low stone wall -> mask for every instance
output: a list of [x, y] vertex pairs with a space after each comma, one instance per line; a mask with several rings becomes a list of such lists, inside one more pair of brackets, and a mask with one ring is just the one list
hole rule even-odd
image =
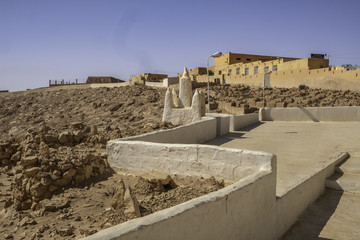
[[132, 137], [122, 139], [124, 142], [129, 140], [134, 141], [142, 141], [160, 143], [180, 143], [193, 144], [202, 143], [210, 140], [216, 137], [216, 118], [210, 118], [204, 117], [201, 121], [177, 127], [172, 129], [166, 130], [162, 130], [155, 132], [150, 133]]
[[241, 115], [246, 114], [246, 112], [245, 108], [241, 107], [234, 107], [231, 102], [219, 101], [218, 102], [218, 108], [221, 109], [225, 110], [228, 113], [236, 115]]
[[273, 216], [271, 213], [274, 208], [275, 198], [269, 198], [274, 190], [274, 178], [272, 174], [264, 171], [248, 177], [234, 184], [215, 192], [168, 209], [163, 210], [147, 216], [137, 219], [106, 229], [84, 239], [90, 240], [94, 239], [120, 239], [124, 240], [137, 239], [152, 239], [156, 240], [167, 239], [177, 240], [190, 239], [208, 240], [209, 239], [272, 239], [270, 233], [272, 230], [267, 223], [274, 221]]
[[202, 145], [191, 145], [147, 143], [134, 141], [122, 141], [116, 140], [109, 142], [107, 147], [109, 163], [115, 170], [125, 170], [132, 173], [139, 173], [139, 169], [145, 172], [163, 172], [168, 174], [181, 176], [185, 174], [203, 177], [213, 176], [236, 182], [216, 192], [192, 200], [171, 208], [109, 228], [87, 238], [88, 239], [225, 239], [279, 239], [307, 207], [320, 196], [324, 190], [326, 178], [334, 172], [335, 166], [347, 158], [348, 154], [344, 153], [329, 159], [319, 171], [282, 196], [276, 196], [276, 156], [267, 153]]
[[241, 115], [231, 116], [230, 119], [230, 131], [236, 131], [241, 129], [259, 122], [259, 114], [257, 113], [254, 113], [250, 114]]
[[225, 148], [203, 145], [175, 144], [164, 144], [134, 141], [129, 141], [113, 140], [108, 142], [107, 147], [108, 161], [110, 165], [115, 171], [119, 170], [120, 172], [129, 171], [133, 173], [164, 172], [171, 175], [184, 176], [214, 177], [223, 179], [233, 182], [262, 170], [271, 170], [271, 161], [267, 161], [274, 155], [267, 153]]
[[129, 86], [130, 85], [130, 81], [125, 81], [127, 82], [115, 83], [97, 83], [89, 84], [91, 88], [107, 87], [110, 88], [125, 86]]
[[312, 121], [316, 122], [321, 121], [333, 121], [342, 122], [360, 121], [360, 106], [350, 106], [348, 107], [305, 107], [283, 108], [265, 108], [261, 110], [261, 116], [262, 121]]
[[179, 84], [179, 77], [170, 77], [168, 78], [167, 78], [163, 80], [164, 86], [165, 87], [170, 87], [168, 86]]
[[186, 174], [203, 177], [213, 176], [237, 182], [220, 190], [159, 212], [118, 225], [99, 232], [85, 239], [217, 239], [274, 239], [270, 233], [273, 229], [275, 205], [276, 199], [275, 195], [276, 177], [276, 157], [271, 154], [260, 152], [223, 148], [203, 145], [190, 145], [147, 143], [134, 141], [117, 141], [109, 141], [107, 149], [109, 157], [109, 163], [115, 169], [127, 168], [129, 170], [158, 171], [170, 174]]
[[230, 120], [232, 116], [232, 115], [227, 114], [211, 113], [206, 113], [207, 118], [208, 117], [212, 117], [216, 119], [217, 123], [217, 136], [222, 136], [228, 133], [229, 133], [230, 128], [231, 128], [230, 124]]
[[349, 153], [342, 153], [330, 159], [324, 164], [324, 168], [319, 171], [312, 176], [307, 179], [304, 179], [304, 181], [288, 192], [283, 195], [278, 197], [276, 204], [276, 216], [277, 222], [276, 227], [276, 231], [279, 236], [283, 235], [295, 222], [300, 215], [305, 211], [308, 206], [312, 203], [324, 192], [325, 188], [326, 179], [333, 174], [335, 170], [335, 166], [345, 160], [349, 157]]
[[164, 83], [162, 82], [147, 82], [146, 80], [145, 84], [146, 86], [155, 87], [166, 87]]
[[[335, 166], [348, 157], [347, 153], [340, 154], [324, 162], [322, 169], [305, 179], [291, 190], [280, 196], [276, 196], [276, 156], [268, 153], [236, 149], [230, 149], [213, 146], [185, 144], [169, 144], [189, 141], [193, 143], [198, 143], [205, 139], [203, 134], [211, 132], [206, 138], [216, 136], [217, 120], [208, 118], [200, 122], [173, 129], [121, 140], [113, 140], [108, 142], [107, 147], [108, 161], [113, 170], [134, 173], [162, 172], [170, 175], [207, 177], [212, 176], [223, 179], [228, 183], [234, 183], [220, 190], [159, 212], [118, 225], [99, 232], [85, 239], [255, 239], [279, 239], [291, 226], [308, 206], [319, 197], [324, 190], [326, 178], [334, 173]], [[351, 107], [347, 110], [331, 108], [330, 111], [323, 108], [313, 112], [318, 120], [331, 119], [334, 110], [347, 115], [342, 120], [357, 119], [353, 112], [358, 108]], [[230, 117], [234, 129], [246, 127], [259, 121], [257, 114]], [[262, 114], [266, 117], [270, 109], [262, 109]], [[199, 132], [194, 132], [195, 128], [199, 128]], [[346, 112], [350, 111], [353, 115]]]

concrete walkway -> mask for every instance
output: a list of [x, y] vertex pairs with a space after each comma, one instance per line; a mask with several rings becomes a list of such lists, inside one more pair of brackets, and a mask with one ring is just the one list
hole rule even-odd
[[211, 145], [215, 145], [230, 148], [244, 149], [262, 151], [273, 153], [277, 155], [277, 196], [281, 197], [287, 192], [297, 185], [311, 176], [330, 162], [330, 158], [341, 152], [354, 151], [360, 151], [360, 122], [285, 122], [276, 121], [272, 122], [264, 122], [254, 126], [234, 132], [205, 143]]
[[360, 194], [356, 193], [338, 191], [331, 189], [326, 189], [325, 193], [311, 205], [292, 227], [283, 235], [282, 240], [294, 240], [315, 239], [324, 240], [337, 239], [356, 240], [360, 239]]
[[336, 168], [336, 173], [329, 178], [328, 178], [326, 183], [326, 187], [336, 190], [349, 192], [356, 193], [360, 193], [360, 152], [350, 152], [350, 158], [345, 162]]
[[360, 153], [356, 152], [350, 152], [350, 158], [348, 159], [336, 169], [336, 173], [327, 180], [326, 189], [325, 194], [312, 204], [286, 234], [285, 233], [281, 240], [321, 239], [360, 239], [360, 172]]

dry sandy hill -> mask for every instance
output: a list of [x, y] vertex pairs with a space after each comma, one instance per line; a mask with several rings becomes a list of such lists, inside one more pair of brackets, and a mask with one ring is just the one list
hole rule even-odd
[[[113, 173], [106, 164], [105, 146], [109, 139], [131, 136], [162, 129], [173, 128], [171, 124], [161, 122], [165, 90], [143, 86], [126, 86], [115, 88], [49, 88], [18, 92], [0, 94], [0, 214], [1, 221], [0, 230], [0, 239], [48, 239], [79, 238], [135, 217], [143, 216], [216, 190], [224, 186], [221, 180], [188, 178], [184, 179], [173, 179], [166, 175], [152, 176], [123, 176]], [[343, 106], [360, 105], [360, 93], [345, 91], [336, 91], [302, 88], [284, 89], [265, 89], [266, 102], [279, 102], [289, 106]], [[211, 100], [228, 102], [237, 107], [252, 108], [262, 99], [262, 88], [254, 88], [238, 85], [236, 86], [211, 86]]]

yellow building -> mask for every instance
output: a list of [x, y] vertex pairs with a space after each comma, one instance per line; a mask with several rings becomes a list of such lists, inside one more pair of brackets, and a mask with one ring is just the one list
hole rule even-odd
[[[238, 54], [229, 52], [214, 59], [214, 76], [210, 76], [210, 81], [225, 84], [243, 84], [251, 86], [284, 87], [288, 88], [297, 87], [303, 84], [313, 88], [320, 88], [338, 90], [345, 90], [349, 89], [355, 91], [360, 91], [360, 70], [354, 70], [350, 71], [348, 68], [340, 67], [329, 67], [329, 60], [322, 58], [295, 58], [272, 56], [268, 56], [244, 54]], [[197, 82], [207, 82], [207, 75], [195, 75]], [[268, 73], [267, 81], [265, 81], [265, 73]]]
[[89, 76], [87, 79], [86, 83], [88, 84], [97, 83], [117, 83], [124, 82], [126, 81], [122, 80], [109, 76]]
[[[196, 82], [198, 77], [200, 76], [200, 79], [203, 76], [207, 76], [207, 68], [205, 67], [197, 67], [193, 69], [190, 69], [189, 72], [189, 76], [191, 80]], [[209, 75], [212, 76], [214, 75], [214, 66], [210, 66], [212, 67], [209, 67]], [[177, 76], [180, 78], [182, 75], [182, 73], [178, 73]]]
[[130, 77], [130, 83], [131, 85], [138, 84], [145, 84], [145, 82], [159, 82], [164, 79], [169, 77], [168, 76], [167, 74], [159, 74], [147, 73], [143, 73], [138, 75]]
[[214, 68], [215, 74], [214, 79], [218, 82], [224, 84], [230, 83], [232, 84], [241, 83], [241, 79], [245, 76], [262, 75], [265, 73], [271, 72], [288, 71], [301, 69], [308, 70], [321, 68], [325, 68], [329, 67], [329, 60], [327, 59], [303, 58], [305, 59], [283, 57], [269, 56], [256, 55], [244, 54], [236, 54], [229, 52], [219, 57], [215, 58], [214, 63]]

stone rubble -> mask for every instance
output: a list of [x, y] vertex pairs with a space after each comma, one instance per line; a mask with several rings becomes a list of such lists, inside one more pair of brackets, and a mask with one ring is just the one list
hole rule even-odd
[[54, 192], [70, 185], [79, 185], [92, 177], [104, 174], [107, 168], [106, 156], [95, 152], [93, 153], [80, 150], [103, 142], [102, 135], [91, 134], [90, 127], [78, 122], [71, 124], [69, 131], [59, 133], [43, 124], [36, 130], [29, 130], [24, 139], [19, 144], [10, 142], [1, 145], [1, 154], [11, 161], [6, 161], [2, 160], [2, 165], [13, 168], [12, 172], [14, 176], [14, 180], [11, 185], [12, 191], [12, 199], [7, 201], [7, 207], [9, 207], [11, 201], [17, 210], [36, 209], [40, 201], [44, 199], [50, 199]]
[[[360, 106], [360, 93], [356, 92], [337, 90], [311, 89], [304, 85], [301, 85], [296, 88], [265, 88], [265, 107], [307, 107], [350, 106]], [[219, 85], [210, 85], [210, 102], [213, 106], [212, 109], [217, 112], [226, 113], [226, 109], [221, 106], [227, 105], [237, 108], [244, 108], [246, 113], [248, 113], [256, 111], [263, 106], [263, 89], [260, 87], [251, 87], [239, 84], [240, 85], [227, 85], [223, 86]], [[206, 92], [207, 87], [201, 87], [202, 91]]]

